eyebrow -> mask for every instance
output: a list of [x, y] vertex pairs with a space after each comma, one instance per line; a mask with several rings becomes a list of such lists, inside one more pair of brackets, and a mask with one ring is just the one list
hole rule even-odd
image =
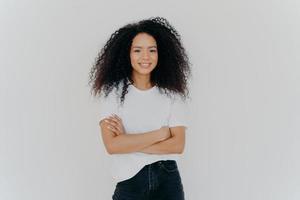
[[[143, 48], [140, 46], [133, 46], [133, 48]], [[147, 48], [157, 48], [157, 46], [150, 46]]]

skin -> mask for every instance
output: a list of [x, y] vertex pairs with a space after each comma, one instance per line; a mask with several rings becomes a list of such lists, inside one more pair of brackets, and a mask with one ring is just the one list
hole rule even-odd
[[118, 116], [114, 114], [113, 115], [108, 117], [103, 120], [108, 123], [107, 128], [108, 128], [113, 131], [115, 135], [117, 135], [126, 134], [122, 121], [122, 119]]
[[[145, 90], [149, 89], [153, 86], [150, 81], [151, 72], [154, 70], [157, 65], [158, 59], [157, 45], [155, 39], [151, 35], [144, 33], [138, 33], [133, 40], [130, 51], [130, 57], [132, 68], [132, 78], [134, 86], [141, 90]], [[158, 130], [168, 137], [163, 141], [157, 143], [142, 150], [141, 152], [146, 153], [163, 154], [167, 152], [172, 153], [182, 153], [184, 148], [185, 134], [185, 128], [180, 126], [176, 127], [169, 127], [165, 126]], [[104, 119], [106, 127], [111, 130], [116, 136], [126, 134], [121, 118], [114, 114]], [[147, 66], [141, 66], [142, 62], [148, 64]]]
[[[143, 90], [151, 88], [152, 86], [150, 82], [150, 77], [151, 73], [155, 68], [157, 65], [158, 60], [158, 56], [157, 45], [155, 39], [150, 35], [145, 33], [141, 33], [137, 35], [136, 35], [134, 39], [133, 40], [130, 51], [130, 57], [132, 68], [132, 80], [135, 82], [132, 84], [138, 88]], [[145, 63], [150, 64], [150, 65], [146, 67], [144, 67], [140, 64]]]

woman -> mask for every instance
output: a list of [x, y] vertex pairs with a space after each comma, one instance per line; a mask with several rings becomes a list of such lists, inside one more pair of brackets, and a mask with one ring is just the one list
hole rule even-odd
[[112, 198], [116, 200], [125, 199], [139, 200], [146, 199], [163, 199], [180, 200], [184, 199], [184, 192], [177, 162], [183, 152], [185, 144], [185, 131], [187, 127], [187, 106], [184, 100], [188, 97], [187, 81], [190, 74], [188, 58], [181, 43], [180, 35], [164, 18], [156, 17], [129, 24], [114, 32], [101, 51], [90, 73], [90, 81], [94, 94], [106, 94], [101, 98], [100, 119], [101, 135], [105, 147], [111, 159], [111, 172], [116, 184], [115, 190]]

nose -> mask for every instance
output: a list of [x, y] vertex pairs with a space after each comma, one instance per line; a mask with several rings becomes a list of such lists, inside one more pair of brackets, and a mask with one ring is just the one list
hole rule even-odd
[[143, 59], [148, 59], [149, 58], [149, 54], [148, 51], [143, 51], [142, 56]]

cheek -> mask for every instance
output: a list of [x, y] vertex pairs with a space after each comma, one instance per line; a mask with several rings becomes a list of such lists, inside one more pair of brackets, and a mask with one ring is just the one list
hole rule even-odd
[[156, 62], [158, 61], [158, 54], [156, 54], [152, 56], [152, 60]]
[[133, 54], [131, 55], [130, 56], [131, 63], [137, 63], [138, 60], [138, 56], [137, 56]]

